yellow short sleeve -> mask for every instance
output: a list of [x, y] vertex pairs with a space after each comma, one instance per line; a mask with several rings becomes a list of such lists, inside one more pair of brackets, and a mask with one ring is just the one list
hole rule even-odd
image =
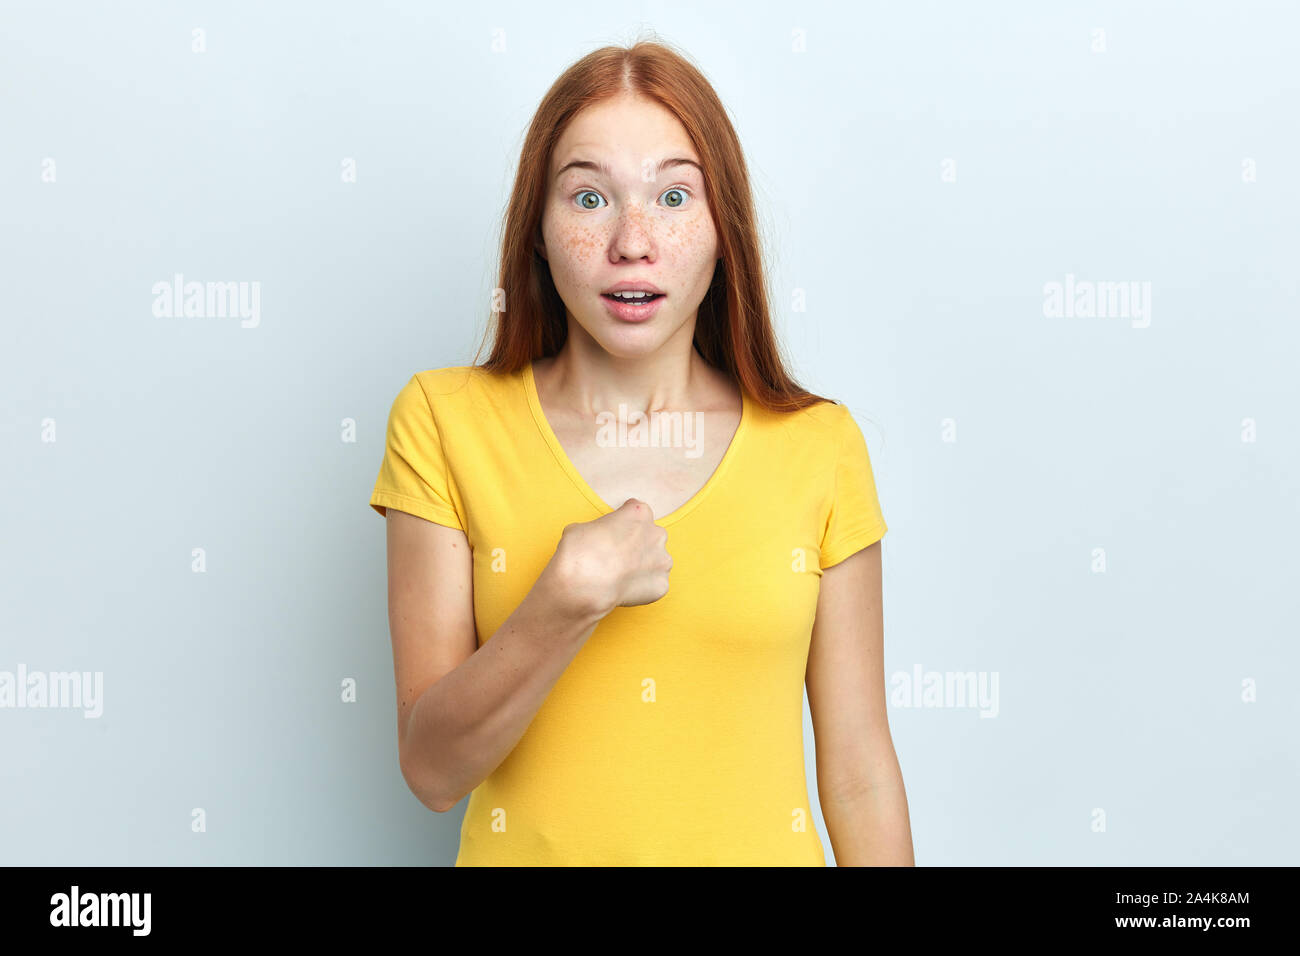
[[387, 507], [410, 513], [438, 524], [465, 530], [465, 525], [453, 501], [452, 482], [430, 400], [416, 375], [400, 391], [392, 404], [387, 424], [385, 452], [369, 504], [381, 515], [385, 515]]
[[887, 530], [880, 507], [872, 468], [865, 440], [859, 427], [846, 406], [837, 406], [842, 416], [838, 424], [840, 435], [835, 471], [833, 498], [820, 549], [820, 566], [823, 570], [836, 564], [880, 539]]

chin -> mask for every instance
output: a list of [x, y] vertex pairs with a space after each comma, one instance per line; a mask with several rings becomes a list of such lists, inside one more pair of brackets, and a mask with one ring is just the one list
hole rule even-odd
[[610, 356], [621, 359], [635, 359], [655, 354], [665, 342], [667, 338], [652, 330], [638, 326], [631, 326], [608, 331], [602, 335], [593, 337], [598, 345]]

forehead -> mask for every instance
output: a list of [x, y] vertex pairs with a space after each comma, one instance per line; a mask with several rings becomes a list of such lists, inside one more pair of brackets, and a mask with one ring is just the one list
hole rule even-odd
[[622, 165], [637, 171], [645, 160], [656, 162], [669, 157], [680, 157], [700, 162], [684, 127], [672, 113], [656, 102], [638, 97], [622, 96], [595, 104], [582, 110], [575, 116], [559, 139], [552, 154], [551, 174], [574, 160], [584, 160], [613, 167]]

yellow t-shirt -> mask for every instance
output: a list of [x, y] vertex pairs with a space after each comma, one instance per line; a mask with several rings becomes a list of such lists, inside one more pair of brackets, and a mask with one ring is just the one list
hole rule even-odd
[[[824, 403], [789, 414], [769, 412], [745, 394], [741, 421], [723, 460], [705, 486], [683, 506], [655, 521], [669, 531], [665, 546], [673, 561], [668, 593], [654, 604], [617, 608], [602, 620], [562, 674], [514, 750], [469, 796], [455, 865], [826, 865], [806, 787], [802, 708], [806, 664], [822, 571], [882, 538], [885, 528], [864, 438], [846, 406]], [[542, 411], [530, 365], [511, 376], [463, 366], [418, 372], [398, 393], [388, 418], [386, 448], [370, 503], [382, 516], [387, 506], [464, 531], [473, 553], [473, 598], [479, 646], [487, 641], [524, 598], [553, 554], [565, 524], [593, 520], [623, 503], [602, 501], [574, 468]]]

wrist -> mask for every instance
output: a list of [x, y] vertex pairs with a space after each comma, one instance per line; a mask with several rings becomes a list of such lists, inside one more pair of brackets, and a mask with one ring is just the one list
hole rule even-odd
[[562, 614], [582, 627], [590, 627], [597, 623], [613, 610], [615, 603], [600, 585], [599, 579], [584, 568], [581, 561], [573, 560], [571, 556], [558, 552], [544, 570], [540, 581], [552, 605], [560, 609]]

